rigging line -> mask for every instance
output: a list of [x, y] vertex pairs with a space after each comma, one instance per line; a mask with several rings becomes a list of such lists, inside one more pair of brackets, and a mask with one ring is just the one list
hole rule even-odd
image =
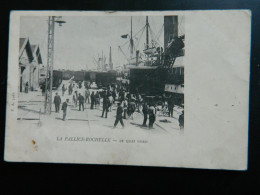
[[140, 29], [133, 37], [135, 37], [144, 29], [146, 25]]
[[163, 24], [159, 32], [157, 33], [156, 37], [157, 41], [161, 35], [161, 34], [163, 30], [164, 24]]
[[[133, 38], [137, 38], [135, 37], [139, 38], [137, 36], [138, 34], [139, 33], [145, 29], [145, 26], [139, 30], [133, 37]], [[129, 43], [129, 41], [127, 41], [122, 45], [120, 46], [122, 47], [126, 46], [127, 43]], [[139, 40], [140, 40], [141, 39], [139, 39]]]
[[152, 25], [155, 30], [155, 32], [158, 32], [154, 21], [151, 16], [150, 18], [151, 23], [152, 21]]
[[128, 46], [127, 52], [127, 54], [130, 48], [130, 42]]
[[[155, 36], [155, 34], [150, 25], [149, 24], [150, 33], [152, 36]], [[154, 37], [154, 38], [155, 38], [156, 37]]]
[[179, 26], [180, 34], [179, 36], [184, 34], [184, 31], [181, 25]]
[[129, 41], [126, 41], [125, 43], [120, 46], [121, 47], [125, 46], [128, 42], [129, 44]]
[[140, 22], [142, 17], [139, 16], [138, 18], [139, 18], [137, 25], [138, 24], [137, 26], [140, 26]]
[[179, 26], [181, 27], [182, 34], [185, 34], [185, 27], [184, 29], [183, 25]]
[[137, 43], [137, 49], [139, 46], [139, 44], [142, 36], [145, 29], [144, 27], [143, 30], [140, 36], [140, 38]]
[[162, 44], [159, 39], [157, 39], [153, 41], [155, 42], [160, 46], [162, 46]]
[[159, 40], [156, 40], [156, 36], [154, 32], [153, 32], [151, 28], [151, 36], [153, 41], [160, 45], [159, 42]]
[[155, 39], [155, 35], [150, 26], [149, 24], [150, 34], [151, 36], [153, 41], [157, 42]]
[[178, 26], [178, 27], [182, 33], [183, 34], [184, 34], [183, 31], [184, 33], [183, 27], [182, 29], [183, 25], [183, 22], [184, 16], [181, 16], [180, 22]]
[[123, 51], [120, 46], [118, 47], [119, 49], [126, 59], [127, 61], [127, 56], [126, 55]]

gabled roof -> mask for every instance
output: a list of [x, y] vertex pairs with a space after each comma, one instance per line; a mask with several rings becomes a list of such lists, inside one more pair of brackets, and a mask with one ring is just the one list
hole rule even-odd
[[31, 45], [31, 49], [33, 53], [33, 55], [36, 51], [38, 47], [38, 45]]
[[20, 51], [23, 46], [26, 40], [26, 38], [20, 38], [20, 39], [19, 49]]
[[20, 42], [19, 49], [20, 47], [19, 56], [20, 58], [21, 56], [22, 55], [24, 50], [26, 50], [29, 60], [31, 63], [33, 60], [33, 55], [31, 47], [29, 40], [29, 38], [20, 38]]
[[31, 49], [34, 57], [37, 58], [39, 64], [42, 64], [42, 60], [40, 50], [40, 48], [38, 44], [36, 45], [31, 45]]

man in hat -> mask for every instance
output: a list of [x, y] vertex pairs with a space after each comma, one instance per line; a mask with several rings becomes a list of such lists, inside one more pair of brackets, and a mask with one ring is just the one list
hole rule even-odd
[[90, 97], [91, 97], [91, 105], [90, 109], [93, 109], [95, 102], [95, 95], [93, 90]]
[[133, 115], [136, 109], [136, 106], [133, 99], [130, 99], [128, 104], [127, 111], [128, 117], [132, 119], [133, 121]]
[[104, 116], [104, 112], [105, 114], [105, 118], [107, 118], [108, 109], [109, 105], [109, 100], [107, 96], [105, 95], [103, 99], [103, 107], [102, 116], [100, 117], [103, 117]]
[[63, 113], [63, 121], [65, 121], [66, 120], [67, 110], [69, 99], [65, 99], [67, 100], [63, 103], [62, 107]]
[[173, 117], [173, 115], [174, 101], [172, 95], [170, 95], [168, 101], [168, 107], [169, 113], [169, 117]]
[[55, 110], [56, 113], [59, 112], [60, 108], [61, 100], [60, 96], [58, 94], [57, 92], [54, 98]]
[[81, 106], [84, 112], [84, 98], [81, 94], [80, 92], [79, 94], [79, 98], [78, 96], [79, 104], [79, 111], [81, 111]]
[[149, 129], [152, 129], [153, 127], [153, 125], [156, 119], [156, 110], [154, 105], [152, 104], [150, 104], [149, 111], [148, 110], [149, 114]]
[[114, 129], [116, 127], [119, 121], [120, 121], [121, 124], [124, 129], [124, 125], [122, 117], [123, 119], [122, 115], [123, 113], [123, 109], [120, 102], [117, 103], [118, 106], [116, 115], [116, 119], [114, 125]]
[[145, 102], [143, 106], [143, 111], [142, 109], [144, 117], [143, 124], [143, 126], [146, 127], [147, 125], [146, 126], [148, 116], [149, 108], [149, 107], [146, 102]]
[[181, 131], [184, 127], [184, 109], [181, 114], [179, 116], [179, 125]]
[[62, 90], [62, 95], [63, 97], [66, 90], [65, 85], [63, 83]]
[[69, 94], [70, 95], [71, 95], [73, 90], [72, 87], [72, 83], [70, 83], [68, 92]]
[[88, 103], [86, 102], [90, 103], [90, 92], [88, 88], [86, 88], [85, 93], [85, 103]]

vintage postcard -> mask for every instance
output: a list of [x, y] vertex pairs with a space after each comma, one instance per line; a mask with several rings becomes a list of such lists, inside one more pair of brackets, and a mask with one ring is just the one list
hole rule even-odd
[[6, 113], [5, 161], [12, 162], [32, 162], [102, 164], [148, 166], [178, 167], [241, 170], [247, 170], [250, 55], [251, 11], [245, 10], [216, 10], [214, 11], [163, 11], [121, 12], [37, 11], [11, 11], [10, 19], [7, 108]]

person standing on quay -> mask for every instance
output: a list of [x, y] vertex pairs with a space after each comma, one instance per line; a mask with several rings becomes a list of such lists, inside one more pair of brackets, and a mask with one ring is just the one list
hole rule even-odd
[[155, 118], [156, 111], [154, 106], [152, 104], [149, 108], [149, 129], [153, 128], [153, 125], [155, 121], [156, 117]]
[[124, 129], [123, 116], [122, 118], [123, 110], [123, 109], [120, 102], [119, 104], [118, 102], [118, 106], [116, 115], [116, 119], [114, 125], [114, 129], [116, 127], [119, 121], [120, 121], [121, 124]]
[[69, 95], [71, 95], [73, 90], [72, 89], [72, 84], [70, 82], [69, 88], [69, 92], [68, 90]]
[[42, 92], [42, 96], [46, 95], [45, 94], [45, 84], [46, 83], [42, 84], [40, 88], [41, 88]]
[[77, 107], [78, 97], [78, 93], [76, 89], [75, 94], [75, 107]]
[[63, 121], [65, 121], [66, 120], [67, 110], [69, 99], [65, 99], [67, 100], [63, 103], [62, 107], [63, 113]]
[[170, 95], [168, 102], [168, 103], [169, 117], [173, 117], [173, 110], [174, 104], [173, 97]]
[[95, 95], [93, 90], [90, 97], [91, 97], [91, 105], [90, 109], [94, 109], [93, 108], [95, 101]]
[[184, 109], [179, 117], [179, 125], [181, 131], [184, 127]]
[[26, 82], [25, 87], [25, 93], [28, 93], [29, 88], [29, 84], [30, 83]]
[[84, 112], [84, 98], [79, 92], [79, 98], [78, 96], [79, 104], [79, 111], [81, 111], [81, 106], [82, 106]]
[[87, 100], [89, 104], [90, 102], [90, 92], [88, 88], [86, 88], [85, 93], [85, 103], [87, 103]]
[[62, 95], [63, 97], [66, 90], [65, 85], [63, 83], [62, 90]]
[[128, 102], [125, 98], [122, 102], [123, 106], [124, 114], [123, 113], [123, 118], [126, 119], [128, 106]]
[[105, 114], [105, 118], [107, 118], [108, 109], [109, 105], [109, 101], [107, 97], [108, 96], [104, 96], [103, 101], [103, 107], [102, 116], [100, 117], [103, 117], [104, 116], [104, 112]]
[[143, 111], [144, 118], [143, 122], [143, 126], [146, 127], [147, 125], [146, 124], [148, 116], [149, 107], [148, 107], [147, 103], [144, 103], [143, 108], [142, 112]]
[[55, 110], [56, 113], [59, 112], [60, 108], [61, 100], [60, 96], [58, 94], [57, 92], [54, 98]]
[[95, 109], [97, 107], [99, 110], [100, 100], [100, 95], [98, 91], [97, 91], [95, 95]]

